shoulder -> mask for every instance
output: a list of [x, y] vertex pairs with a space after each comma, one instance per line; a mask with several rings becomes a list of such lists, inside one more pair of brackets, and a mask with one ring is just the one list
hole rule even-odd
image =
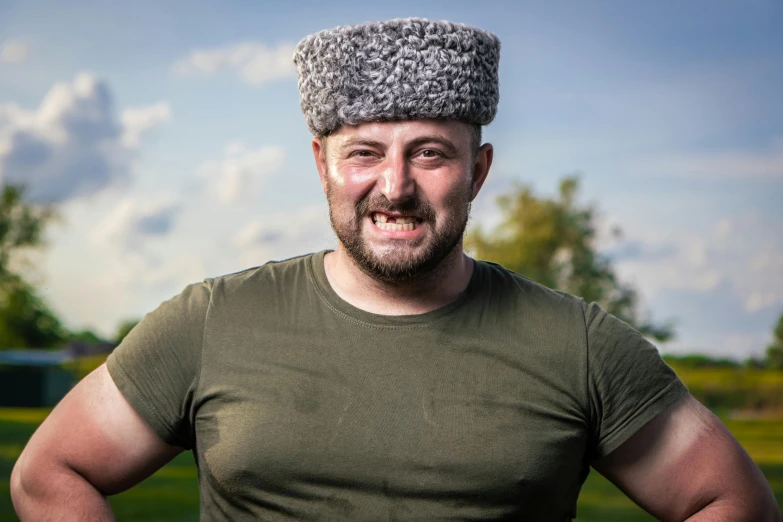
[[241, 293], [245, 291], [256, 291], [260, 287], [273, 287], [282, 285], [293, 284], [297, 279], [307, 278], [312, 257], [318, 254], [310, 253], [282, 260], [270, 261], [262, 265], [215, 277], [209, 280], [215, 292], [223, 295]]
[[319, 255], [311, 253], [278, 261], [270, 261], [263, 265], [212, 278], [211, 312], [209, 316], [224, 315], [228, 317], [251, 316], [255, 313], [272, 314], [276, 316], [300, 302], [311, 294], [312, 258]]
[[587, 326], [585, 320], [585, 300], [565, 292], [551, 289], [497, 264], [481, 262], [483, 270], [482, 285], [483, 321], [493, 329], [514, 340], [516, 346], [524, 347], [523, 352], [535, 355], [537, 365], [548, 368], [565, 378], [580, 379], [587, 364]]
[[561, 322], [565, 321], [584, 328], [587, 305], [583, 299], [563, 291], [552, 289], [534, 281], [499, 264], [486, 261], [476, 261], [482, 268], [484, 275], [484, 286], [490, 298], [505, 309], [509, 309], [519, 316], [523, 316], [533, 319]]

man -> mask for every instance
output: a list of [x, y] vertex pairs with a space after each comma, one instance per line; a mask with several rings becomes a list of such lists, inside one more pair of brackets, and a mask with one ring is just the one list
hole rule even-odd
[[571, 520], [581, 485], [592, 466], [660, 520], [719, 521], [776, 521], [780, 517], [766, 479], [722, 424], [692, 397], [651, 345], [627, 325], [577, 298], [545, 288], [496, 265], [472, 260], [461, 251], [471, 201], [477, 196], [492, 164], [493, 146], [480, 143], [480, 126], [491, 122], [497, 110], [499, 43], [493, 34], [457, 24], [410, 19], [337, 28], [304, 38], [295, 53], [303, 113], [314, 136], [312, 147], [338, 242], [337, 249], [278, 262], [194, 284], [144, 318], [103, 366], [76, 386], [35, 433], [17, 463], [12, 478], [13, 502], [22, 520], [111, 520], [106, 496], [133, 486], [185, 449], [192, 450], [199, 469], [202, 520]]

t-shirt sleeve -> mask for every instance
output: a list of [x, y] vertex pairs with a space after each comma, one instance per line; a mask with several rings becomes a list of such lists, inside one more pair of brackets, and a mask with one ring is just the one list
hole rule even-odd
[[212, 280], [190, 285], [180, 294], [163, 303], [139, 322], [109, 356], [107, 362], [108, 371], [120, 391], [133, 407], [162, 440], [169, 444], [188, 449], [193, 448], [193, 404], [200, 375], [201, 355], [205, 325], [211, 297]]
[[588, 382], [591, 410], [594, 458], [606, 456], [618, 447], [657, 415], [688, 393], [687, 388], [672, 369], [664, 362], [655, 346], [645, 339], [639, 332], [593, 303], [585, 306], [585, 318], [587, 331], [588, 369]]

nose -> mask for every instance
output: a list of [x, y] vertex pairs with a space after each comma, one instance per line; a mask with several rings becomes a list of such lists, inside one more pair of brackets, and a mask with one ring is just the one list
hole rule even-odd
[[392, 203], [399, 203], [409, 199], [414, 195], [416, 189], [414, 180], [411, 175], [410, 168], [404, 154], [389, 154], [387, 157], [387, 163], [382, 175], [381, 186], [381, 193]]

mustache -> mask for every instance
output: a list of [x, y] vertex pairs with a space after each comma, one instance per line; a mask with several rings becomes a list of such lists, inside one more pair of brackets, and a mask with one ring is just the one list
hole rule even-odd
[[364, 216], [374, 212], [398, 213], [403, 215], [416, 217], [425, 221], [434, 221], [435, 217], [435, 212], [433, 208], [429, 203], [414, 196], [399, 203], [392, 203], [386, 197], [381, 195], [380, 197], [374, 198], [367, 197], [358, 202], [356, 206], [356, 212], [358, 216]]

